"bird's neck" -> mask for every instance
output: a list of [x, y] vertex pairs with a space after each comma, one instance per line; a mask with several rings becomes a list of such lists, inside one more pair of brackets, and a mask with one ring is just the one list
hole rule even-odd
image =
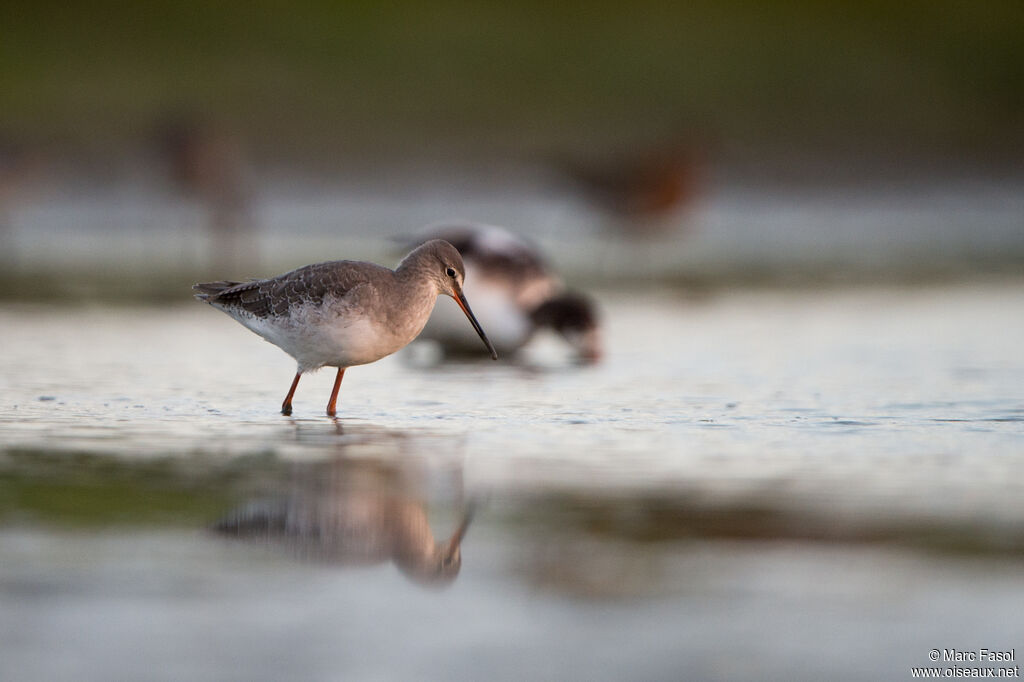
[[394, 271], [396, 280], [402, 288], [411, 291], [433, 291], [435, 295], [439, 293], [434, 274], [436, 264], [418, 256], [422, 255], [414, 251], [401, 262]]
[[392, 329], [411, 340], [418, 335], [426, 323], [434, 307], [438, 293], [435, 281], [422, 263], [412, 262], [408, 258], [396, 268], [394, 282], [398, 294], [395, 299], [398, 306], [391, 320]]

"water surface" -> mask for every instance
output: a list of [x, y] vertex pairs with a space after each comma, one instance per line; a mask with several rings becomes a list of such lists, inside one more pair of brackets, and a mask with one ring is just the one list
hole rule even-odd
[[[158, 307], [64, 307], [5, 305], [0, 312], [5, 351], [0, 358], [0, 676], [4, 679], [406, 679], [411, 678], [700, 679], [902, 679], [936, 647], [1012, 648], [1022, 642], [1024, 596], [1024, 285], [1003, 281], [927, 288], [738, 291], [697, 298], [649, 291], [600, 295], [607, 325], [607, 358], [598, 367], [576, 367], [545, 339], [516, 361], [423, 366], [399, 356], [346, 372], [336, 421], [322, 416], [333, 377], [327, 370], [302, 380], [291, 419], [276, 412], [294, 370], [289, 358], [224, 316], [199, 304]], [[431, 575], [422, 556], [469, 521], [456, 566]]]

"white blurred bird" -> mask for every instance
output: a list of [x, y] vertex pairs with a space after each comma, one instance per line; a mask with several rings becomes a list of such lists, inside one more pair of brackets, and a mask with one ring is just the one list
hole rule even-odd
[[[538, 248], [502, 227], [475, 223], [442, 223], [427, 227], [415, 238], [418, 244], [437, 238], [446, 240], [458, 249], [465, 265], [465, 287], [473, 293], [475, 313], [499, 354], [514, 353], [530, 342], [539, 330], [552, 330], [570, 345], [577, 358], [585, 362], [597, 362], [603, 353], [597, 308], [590, 297], [566, 289], [563, 283], [551, 270]], [[458, 324], [457, 310], [439, 304], [418, 339], [437, 343], [446, 355], [479, 355], [471, 336], [464, 333], [465, 322]]]

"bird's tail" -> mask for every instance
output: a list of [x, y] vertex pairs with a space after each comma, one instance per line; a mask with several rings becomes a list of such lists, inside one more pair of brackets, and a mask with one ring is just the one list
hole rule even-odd
[[192, 288], [195, 293], [194, 295], [197, 300], [204, 301], [208, 301], [226, 290], [243, 283], [241, 282], [222, 280], [220, 281], [194, 284]]

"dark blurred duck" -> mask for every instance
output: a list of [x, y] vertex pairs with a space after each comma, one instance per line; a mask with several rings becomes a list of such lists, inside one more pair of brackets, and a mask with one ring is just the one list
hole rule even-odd
[[[520, 237], [500, 227], [473, 223], [432, 225], [417, 237], [420, 243], [433, 239], [444, 239], [456, 247], [462, 255], [466, 270], [465, 285], [474, 295], [474, 310], [499, 353], [513, 353], [524, 347], [540, 330], [551, 330], [567, 342], [581, 361], [598, 362], [603, 352], [597, 311], [594, 302], [588, 296], [567, 290], [562, 282], [551, 270], [537, 248]], [[480, 355], [479, 350], [458, 322], [457, 309], [439, 305], [418, 339], [436, 342], [447, 355]]]
[[472, 510], [465, 511], [457, 528], [448, 539], [436, 541], [429, 522], [425, 504], [410, 487], [399, 467], [381, 462], [340, 457], [329, 462], [296, 465], [296, 474], [287, 496], [270, 500], [255, 500], [236, 510], [214, 525], [213, 530], [225, 536], [279, 547], [294, 554], [297, 559], [322, 562], [338, 566], [364, 566], [393, 562], [402, 573], [420, 585], [443, 586], [455, 580], [461, 568], [461, 543], [471, 521]]

